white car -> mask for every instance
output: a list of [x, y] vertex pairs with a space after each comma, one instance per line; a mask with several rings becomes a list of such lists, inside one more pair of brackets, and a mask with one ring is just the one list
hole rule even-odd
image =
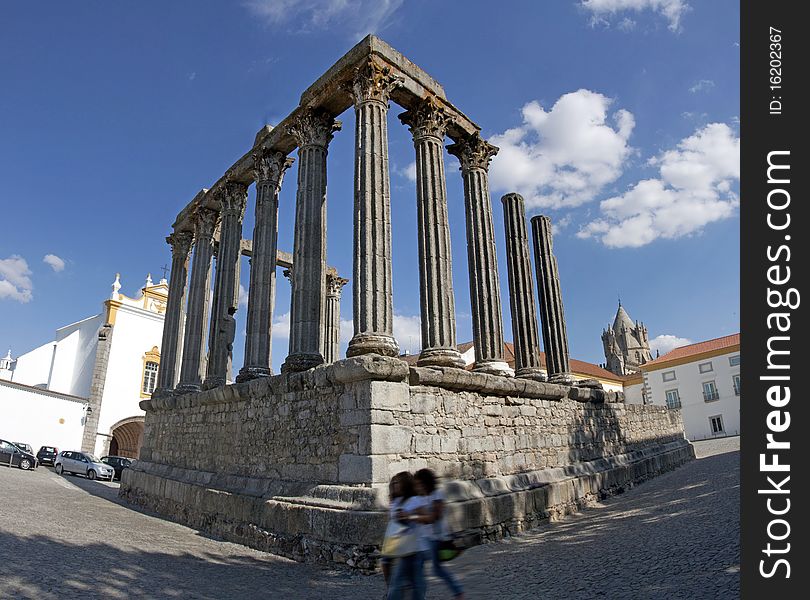
[[55, 472], [60, 475], [70, 473], [83, 475], [92, 480], [99, 478], [113, 480], [115, 471], [112, 467], [103, 463], [97, 458], [91, 454], [83, 452], [73, 451], [64, 451], [60, 453], [55, 462]]

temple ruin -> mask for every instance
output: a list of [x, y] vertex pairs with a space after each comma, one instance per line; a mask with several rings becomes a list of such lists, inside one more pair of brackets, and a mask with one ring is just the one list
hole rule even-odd
[[[275, 127], [263, 127], [250, 150], [180, 212], [168, 240], [173, 253], [157, 392], [140, 404], [146, 412], [144, 442], [139, 462], [125, 475], [120, 494], [127, 500], [224, 538], [299, 559], [342, 563], [373, 570], [386, 519], [387, 481], [397, 471], [431, 467], [444, 477], [450, 525], [474, 541], [495, 539], [530, 527], [678, 465], [694, 456], [678, 411], [656, 406], [625, 405], [621, 393], [605, 391], [598, 384], [572, 385], [560, 285], [547, 217], [532, 218], [541, 320], [538, 324], [523, 198], [516, 194], [504, 195], [509, 293], [516, 361], [514, 373], [504, 359], [504, 333], [488, 168], [498, 149], [480, 137], [480, 127], [454, 106], [434, 79], [380, 39], [368, 35], [302, 94], [297, 108]], [[390, 101], [406, 109], [399, 118], [412, 134], [415, 152], [422, 351], [415, 367], [401, 360], [393, 329], [392, 252], [387, 120]], [[353, 106], [355, 112], [354, 259], [352, 276], [354, 335], [343, 360], [338, 355], [340, 293], [347, 280], [326, 264], [327, 150], [342, 125], [335, 118]], [[445, 137], [449, 153], [458, 158], [463, 179], [475, 366], [465, 371], [457, 346], [444, 158]], [[290, 349], [279, 374], [272, 374], [270, 341], [277, 267], [282, 266], [291, 283]], [[278, 251], [278, 195], [295, 151], [298, 167], [293, 254]], [[244, 361], [232, 385], [230, 364], [238, 293], [240, 255], [251, 255]], [[256, 183], [255, 225], [251, 240], [242, 239], [248, 187]], [[540, 369], [539, 332], [548, 358], [548, 381]]]

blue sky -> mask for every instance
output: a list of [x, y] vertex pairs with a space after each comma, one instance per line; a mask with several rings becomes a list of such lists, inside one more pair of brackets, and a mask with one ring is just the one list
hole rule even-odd
[[[549, 214], [556, 223], [555, 248], [561, 275], [572, 357], [602, 363], [601, 330], [614, 317], [618, 295], [633, 318], [645, 321], [651, 335], [697, 341], [739, 331], [739, 4], [731, 1], [607, 0], [536, 2], [465, 2], [338, 0], [256, 0], [245, 2], [102, 3], [5, 3], [0, 10], [4, 33], [0, 41], [0, 345], [18, 355], [52, 339], [54, 329], [98, 312], [118, 271], [126, 294], [134, 296], [150, 271], [156, 281], [171, 255], [164, 241], [177, 212], [249, 148], [264, 123], [276, 123], [294, 108], [302, 91], [367, 33], [375, 32], [442, 83], [451, 101], [482, 127], [482, 134], [502, 148], [492, 165], [491, 182], [507, 340], [511, 339], [500, 196], [515, 189], [525, 195], [529, 214]], [[419, 351], [415, 188], [412, 179], [413, 145], [395, 116], [403, 110], [392, 103], [389, 120], [394, 249], [394, 301], [400, 345]], [[346, 276], [351, 276], [351, 239], [353, 111], [348, 111], [329, 151], [328, 261]], [[459, 343], [471, 339], [462, 186], [456, 158], [446, 155]], [[281, 196], [279, 247], [292, 251], [296, 167], [287, 173]], [[289, 304], [289, 283], [279, 276], [273, 361], [277, 369], [286, 355], [285, 318]], [[347, 340], [351, 332], [351, 284], [345, 289], [342, 307]], [[243, 236], [252, 238], [252, 190]], [[658, 342], [665, 351], [675, 342], [666, 337]], [[234, 365], [241, 366], [240, 335]]]

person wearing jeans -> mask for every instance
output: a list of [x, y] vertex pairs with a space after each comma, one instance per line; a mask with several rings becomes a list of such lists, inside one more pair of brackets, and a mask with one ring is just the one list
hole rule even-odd
[[442, 540], [448, 536], [444, 516], [444, 497], [441, 491], [437, 488], [435, 475], [430, 469], [421, 469], [414, 474], [417, 493], [426, 499], [425, 507], [427, 518], [419, 520], [424, 524], [419, 527], [422, 529], [420, 537], [425, 541], [420, 543], [420, 548], [424, 549], [425, 560], [432, 561], [434, 575], [444, 581], [451, 591], [455, 600], [463, 600], [464, 596], [462, 587], [453, 575], [439, 559], [439, 546]]

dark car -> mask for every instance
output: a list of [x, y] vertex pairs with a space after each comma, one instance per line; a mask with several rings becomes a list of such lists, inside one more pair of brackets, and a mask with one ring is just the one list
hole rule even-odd
[[15, 466], [24, 470], [35, 469], [38, 465], [38, 461], [34, 455], [23, 450], [11, 442], [0, 439], [0, 465], [11, 466]]
[[110, 466], [114, 469], [114, 479], [121, 479], [121, 477], [123, 470], [130, 467], [132, 463], [132, 459], [126, 457], [114, 456], [105, 456], [101, 458], [101, 462]]
[[58, 448], [54, 447], [46, 446], [42, 446], [38, 451], [36, 456], [40, 464], [46, 464], [54, 465], [57, 456], [59, 452]]

